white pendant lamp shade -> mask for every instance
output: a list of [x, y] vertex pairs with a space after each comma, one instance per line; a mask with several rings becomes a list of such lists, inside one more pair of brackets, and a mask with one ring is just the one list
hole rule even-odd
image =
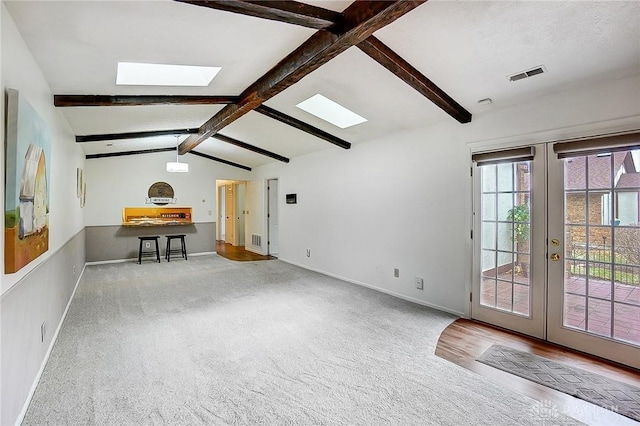
[[176, 162], [166, 162], [166, 171], [172, 173], [185, 173], [189, 171], [189, 163], [179, 163], [179, 137], [180, 136], [176, 135]]
[[189, 164], [187, 163], [173, 162], [167, 162], [166, 165], [166, 171], [169, 172], [188, 172], [189, 170]]

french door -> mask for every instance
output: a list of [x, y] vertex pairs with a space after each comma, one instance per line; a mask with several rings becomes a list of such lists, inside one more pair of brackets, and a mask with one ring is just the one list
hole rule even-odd
[[538, 146], [499, 152], [484, 158], [474, 155], [474, 243], [474, 276], [472, 296], [472, 317], [476, 319], [544, 339], [546, 319], [545, 312], [546, 276], [545, 253], [545, 205], [545, 150]]
[[584, 142], [545, 144], [520, 149], [474, 155], [474, 273], [471, 309], [473, 318], [632, 366], [640, 367], [640, 136], [635, 143], [627, 138], [599, 140], [585, 148]]

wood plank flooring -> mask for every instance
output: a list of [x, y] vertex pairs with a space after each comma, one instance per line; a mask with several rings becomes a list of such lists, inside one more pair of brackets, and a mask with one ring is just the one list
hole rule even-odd
[[261, 255], [251, 252], [247, 250], [242, 246], [234, 246], [218, 239], [216, 242], [216, 253], [221, 256], [231, 260], [238, 261], [251, 261], [270, 260], [277, 258], [273, 256], [267, 256]]
[[522, 335], [486, 324], [466, 319], [458, 319], [443, 331], [438, 342], [435, 353], [438, 356], [488, 378], [501, 385], [540, 401], [553, 403], [563, 412], [584, 422], [595, 425], [608, 424], [640, 424], [639, 423], [563, 393], [480, 363], [475, 359], [495, 343], [501, 344], [525, 351], [592, 372], [640, 387], [640, 371], [613, 363], [541, 340]]

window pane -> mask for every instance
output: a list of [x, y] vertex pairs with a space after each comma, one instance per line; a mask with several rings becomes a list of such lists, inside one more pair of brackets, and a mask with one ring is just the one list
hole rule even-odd
[[485, 279], [487, 278], [481, 280], [481, 297], [480, 304], [484, 306], [495, 307], [496, 287], [496, 279]]
[[640, 306], [631, 306], [624, 304], [614, 303], [614, 338], [628, 342], [636, 345], [640, 345]]
[[564, 325], [582, 330], [585, 330], [586, 306], [586, 297], [569, 294], [565, 294], [564, 315]]
[[483, 250], [482, 255], [483, 253], [482, 266], [482, 277], [490, 277], [495, 278], [497, 273], [496, 260], [496, 252], [491, 250]]
[[496, 222], [482, 222], [482, 249], [496, 249]]
[[514, 204], [513, 203], [513, 193], [499, 193], [498, 196], [498, 220], [503, 221], [510, 221], [509, 216], [509, 211], [513, 209]]
[[529, 286], [516, 284], [514, 286], [514, 294], [513, 311], [520, 314], [525, 315], [529, 315], [530, 309], [530, 297]]
[[611, 332], [612, 321], [611, 314], [611, 301], [605, 301], [593, 298], [588, 298], [588, 312], [587, 331], [596, 334], [608, 337], [611, 337]]
[[582, 295], [586, 295], [586, 264], [575, 260], [567, 260], [566, 264], [565, 291], [567, 293]]
[[[640, 203], [639, 192], [629, 191], [615, 191], [616, 202], [614, 203], [615, 211], [614, 226], [639, 226], [639, 215]], [[639, 176], [638, 180], [640, 181], [640, 173], [634, 173]]]
[[605, 262], [611, 262], [612, 258], [611, 253], [611, 227], [595, 226], [589, 227], [589, 236], [588, 259], [592, 261]]
[[509, 272], [509, 280], [510, 278], [511, 270], [513, 266], [513, 253], [509, 252], [498, 252], [498, 267], [500, 271]]
[[513, 284], [508, 281], [503, 281], [497, 280], [497, 299], [496, 308], [511, 311], [513, 306], [513, 296], [512, 292]]
[[496, 194], [484, 194], [482, 198], [482, 220], [496, 220]]
[[573, 158], [564, 159], [565, 183], [565, 190], [586, 189], [586, 162], [585, 157], [577, 157]]
[[611, 266], [610, 264], [594, 262], [588, 262], [588, 296], [609, 300], [611, 300], [612, 294], [611, 271]]
[[517, 254], [516, 258], [515, 267], [515, 272], [514, 281], [518, 283], [530, 285], [530, 271], [531, 270], [530, 263], [530, 256], [526, 254]]
[[513, 225], [509, 223], [498, 223], [498, 250], [513, 251]]
[[507, 163], [503, 164], [497, 164], [497, 181], [498, 191], [513, 191], [513, 163]]
[[586, 214], [586, 192], [573, 192], [571, 193], [566, 193], [565, 198], [565, 222], [575, 224], [586, 224], [587, 219]]
[[611, 161], [612, 157], [611, 154], [605, 155], [598, 156], [594, 155], [588, 157], [588, 184], [589, 188], [611, 188]]
[[531, 162], [522, 162], [516, 164], [516, 191], [524, 191], [529, 192], [531, 189], [531, 183], [530, 181], [531, 175], [530, 171], [531, 167]]
[[482, 181], [482, 192], [497, 192], [496, 177], [496, 165], [488, 165], [480, 167], [482, 175], [481, 177]]

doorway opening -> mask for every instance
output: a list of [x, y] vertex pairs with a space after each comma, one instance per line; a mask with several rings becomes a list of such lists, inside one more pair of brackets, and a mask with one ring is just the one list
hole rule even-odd
[[246, 182], [233, 180], [216, 180], [217, 213], [216, 240], [235, 246], [245, 246], [245, 224], [246, 220], [245, 198]]

